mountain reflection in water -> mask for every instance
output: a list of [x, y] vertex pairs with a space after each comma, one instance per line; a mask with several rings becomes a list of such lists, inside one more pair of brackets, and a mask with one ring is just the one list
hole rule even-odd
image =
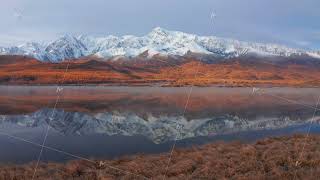
[[[179, 146], [187, 146], [205, 143], [220, 139], [231, 140], [252, 140], [262, 137], [280, 134], [288, 134], [298, 132], [304, 132], [306, 127], [312, 120], [316, 98], [320, 93], [318, 89], [306, 88], [267, 88], [264, 93], [253, 93], [251, 88], [220, 88], [216, 87], [202, 88], [194, 88], [189, 100], [185, 116], [182, 116], [188, 93], [188, 88], [130, 87], [82, 87], [66, 86], [50, 123], [50, 128], [48, 143], [66, 149], [75, 150], [86, 157], [108, 157], [112, 158], [121, 155], [140, 153], [156, 153], [169, 150], [171, 142], [177, 138]], [[37, 86], [0, 86], [0, 131], [22, 136], [36, 142], [40, 142], [44, 131], [48, 124], [56, 98], [56, 87]], [[20, 158], [10, 156], [10, 151], [5, 148], [0, 151], [0, 161], [11, 161], [24, 162], [33, 159], [26, 155]], [[4, 137], [0, 137], [0, 143], [9, 146], [21, 146], [16, 143], [9, 145], [14, 141]], [[55, 155], [48, 155], [46, 160], [62, 160]], [[318, 128], [319, 113], [315, 113], [314, 126]], [[36, 153], [37, 148], [25, 152]], [[105, 150], [111, 146], [116, 149], [112, 150]], [[99, 150], [93, 150], [96, 145]], [[318, 132], [316, 128], [311, 132]]]

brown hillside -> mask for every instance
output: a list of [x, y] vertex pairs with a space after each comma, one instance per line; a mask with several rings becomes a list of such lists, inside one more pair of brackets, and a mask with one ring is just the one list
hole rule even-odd
[[41, 63], [33, 59], [29, 59], [25, 57], [16, 57], [0, 56], [0, 84], [97, 84], [120, 85], [148, 85], [157, 84], [163, 86], [183, 86], [193, 84], [197, 86], [223, 85], [230, 86], [257, 86], [261, 85], [282, 86], [319, 86], [320, 82], [320, 72], [318, 66], [314, 66], [299, 64], [275, 65], [261, 62], [247, 63], [237, 60], [232, 61], [210, 64], [191, 59], [178, 61], [174, 60], [136, 60], [131, 62], [123, 61], [104, 61], [92, 59], [84, 59], [80, 61], [74, 61], [58, 63]]

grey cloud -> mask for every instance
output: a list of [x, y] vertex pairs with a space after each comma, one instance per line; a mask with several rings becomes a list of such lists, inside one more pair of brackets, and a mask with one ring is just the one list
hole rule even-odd
[[[0, 18], [1, 24], [0, 33], [2, 36], [11, 37], [15, 36], [36, 41], [44, 39], [50, 39], [65, 33], [76, 34], [83, 34], [104, 35], [108, 34], [121, 35], [127, 34], [142, 35], [148, 32], [153, 28], [158, 26], [173, 30], [178, 30], [201, 35], [213, 35], [251, 41], [278, 43], [282, 43], [292, 46], [300, 46], [293, 41], [309, 41], [310, 43], [306, 48], [316, 48], [319, 43], [319, 39], [309, 34], [311, 29], [320, 31], [320, 24], [318, 22], [320, 18], [320, 1], [316, 0], [227, 0], [136, 0], [58, 0], [51, 1], [36, 0], [3, 0], [0, 9]], [[213, 27], [211, 16], [212, 11], [216, 12], [216, 16]], [[15, 12], [15, 9], [22, 9], [21, 13]], [[0, 46], [5, 41], [0, 38]]]

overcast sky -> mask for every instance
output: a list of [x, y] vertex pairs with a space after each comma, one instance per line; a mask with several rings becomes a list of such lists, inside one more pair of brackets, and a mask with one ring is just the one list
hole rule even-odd
[[[159, 26], [171, 30], [177, 30], [202, 35], [212, 35], [231, 38], [248, 41], [276, 43], [307, 49], [320, 49], [320, 0], [0, 0], [0, 45], [5, 46], [22, 42], [29, 41], [52, 40], [64, 34], [68, 34], [119, 35], [131, 34], [140, 36], [145, 34], [152, 30], [152, 28]], [[217, 17], [211, 18], [212, 11]]]

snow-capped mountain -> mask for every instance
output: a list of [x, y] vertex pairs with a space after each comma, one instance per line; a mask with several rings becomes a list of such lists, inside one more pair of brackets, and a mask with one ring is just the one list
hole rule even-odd
[[44, 51], [44, 55], [45, 59], [52, 61], [56, 61], [73, 58], [78, 58], [86, 55], [85, 53], [87, 50], [86, 46], [79, 40], [72, 36], [66, 35], [51, 43], [46, 47]]
[[307, 52], [308, 55], [315, 58], [320, 58], [320, 51], [314, 51], [310, 52]]
[[[154, 116], [150, 114], [146, 119], [134, 113], [105, 112], [94, 114], [89, 114], [78, 112], [68, 112], [61, 110], [56, 110], [55, 116], [51, 118], [50, 126], [57, 131], [64, 134], [77, 134], [81, 135], [101, 133], [111, 135], [117, 135], [132, 136], [139, 135], [144, 136], [156, 143], [162, 143], [167, 141], [178, 140], [201, 136], [208, 136], [218, 134], [231, 133], [252, 130], [275, 129], [311, 122], [313, 118], [303, 120], [299, 119], [292, 119], [283, 116], [257, 117], [253, 119], [248, 119], [235, 116], [227, 115], [216, 116], [199, 119], [186, 120], [183, 116]], [[0, 127], [5, 123], [11, 123], [26, 127], [30, 127], [47, 126], [52, 113], [52, 109], [43, 109], [33, 113], [25, 115], [0, 115]], [[319, 117], [315, 117], [318, 123]]]
[[314, 52], [290, 48], [284, 46], [273, 44], [268, 44], [245, 42], [229, 39], [220, 38], [212, 36], [199, 36], [176, 31], [171, 31], [159, 27], [155, 28], [148, 34], [140, 37], [128, 35], [120, 37], [114, 36], [96, 37], [83, 35], [76, 37], [66, 35], [52, 42], [45, 45], [41, 45], [38, 43], [27, 43], [17, 47], [0, 48], [0, 54], [21, 55], [28, 55], [43, 61], [58, 62], [62, 60], [84, 56], [94, 55], [99, 57], [106, 58], [117, 56], [135, 57], [147, 51], [150, 57], [156, 54], [166, 55], [183, 56], [189, 52], [212, 55], [219, 57], [227, 58], [240, 56], [245, 53], [251, 53], [266, 56], [280, 56], [305, 55], [317, 58], [320, 58], [320, 52]]
[[31, 56], [37, 59], [39, 59], [41, 60], [45, 58], [45, 54], [43, 50], [45, 47], [46, 46], [38, 43], [30, 42], [32, 43], [26, 43], [19, 46], [18, 47], [20, 53], [21, 51], [23, 55]]

